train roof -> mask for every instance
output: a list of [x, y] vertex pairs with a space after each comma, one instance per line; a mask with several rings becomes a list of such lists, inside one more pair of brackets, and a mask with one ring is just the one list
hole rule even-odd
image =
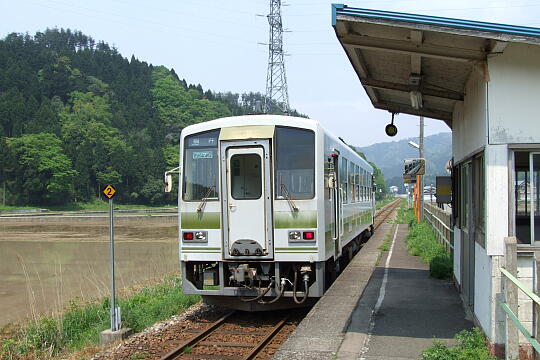
[[[343, 144], [344, 148], [350, 151], [350, 155], [357, 154], [352, 150], [339, 138], [330, 132], [318, 121], [312, 119], [289, 116], [281, 115], [268, 115], [246, 115], [221, 118], [200, 123], [188, 126], [182, 130], [182, 137], [196, 133], [208, 131], [219, 128], [241, 126], [264, 125], [284, 126], [301, 128], [313, 130], [315, 132], [322, 132], [339, 144]], [[372, 168], [370, 164], [359, 156], [366, 167]]]
[[236, 116], [221, 118], [191, 125], [183, 129], [183, 135], [186, 134], [186, 135], [210, 130], [218, 128], [239, 126], [260, 125], [276, 125], [303, 128], [314, 130], [322, 128], [321, 124], [317, 121], [311, 119], [280, 115], [244, 115], [240, 116]]

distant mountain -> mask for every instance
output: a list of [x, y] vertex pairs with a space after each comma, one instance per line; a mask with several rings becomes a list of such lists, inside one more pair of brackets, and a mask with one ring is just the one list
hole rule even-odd
[[[379, 143], [366, 147], [355, 147], [360, 151], [364, 153], [369, 159], [379, 167], [384, 175], [387, 186], [399, 186], [400, 192], [404, 191], [402, 176], [403, 172], [403, 160], [407, 158], [413, 158], [418, 157], [418, 150], [408, 145], [409, 140], [418, 143], [418, 138], [409, 138], [404, 140], [389, 142]], [[445, 169], [445, 165], [452, 155], [452, 140], [451, 133], [441, 133], [425, 137], [424, 144], [427, 167], [424, 181], [425, 185], [435, 184], [435, 176], [447, 175]]]

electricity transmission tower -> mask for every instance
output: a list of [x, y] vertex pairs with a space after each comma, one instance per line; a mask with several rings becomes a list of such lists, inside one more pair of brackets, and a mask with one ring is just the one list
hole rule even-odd
[[283, 43], [283, 30], [281, 12], [281, 0], [270, 0], [270, 13], [268, 17], [270, 27], [269, 50], [268, 67], [266, 85], [266, 93], [264, 105], [264, 113], [271, 113], [277, 109], [284, 113], [288, 114], [289, 110], [289, 101], [285, 69]]

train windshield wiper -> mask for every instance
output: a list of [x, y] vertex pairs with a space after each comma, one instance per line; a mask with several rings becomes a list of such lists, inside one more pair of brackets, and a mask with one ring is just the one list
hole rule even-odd
[[285, 184], [281, 182], [280, 186], [282, 194], [284, 194], [289, 204], [293, 210], [294, 211], [299, 211], [299, 209], [292, 198]]
[[216, 186], [214, 185], [210, 187], [209, 187], [204, 197], [203, 197], [196, 210], [198, 212], [202, 212], [212, 191], [215, 191]]

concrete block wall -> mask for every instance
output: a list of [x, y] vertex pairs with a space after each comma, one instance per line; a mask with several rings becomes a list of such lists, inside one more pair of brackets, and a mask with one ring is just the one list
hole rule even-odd
[[[518, 317], [520, 321], [525, 327], [530, 334], [534, 334], [534, 311], [533, 302], [523, 291], [519, 290], [518, 293]], [[534, 256], [528, 255], [518, 255], [518, 280], [524, 284], [528, 289], [534, 290], [535, 277], [534, 270]], [[520, 333], [519, 340], [520, 344], [528, 344], [528, 342], [524, 336]]]

